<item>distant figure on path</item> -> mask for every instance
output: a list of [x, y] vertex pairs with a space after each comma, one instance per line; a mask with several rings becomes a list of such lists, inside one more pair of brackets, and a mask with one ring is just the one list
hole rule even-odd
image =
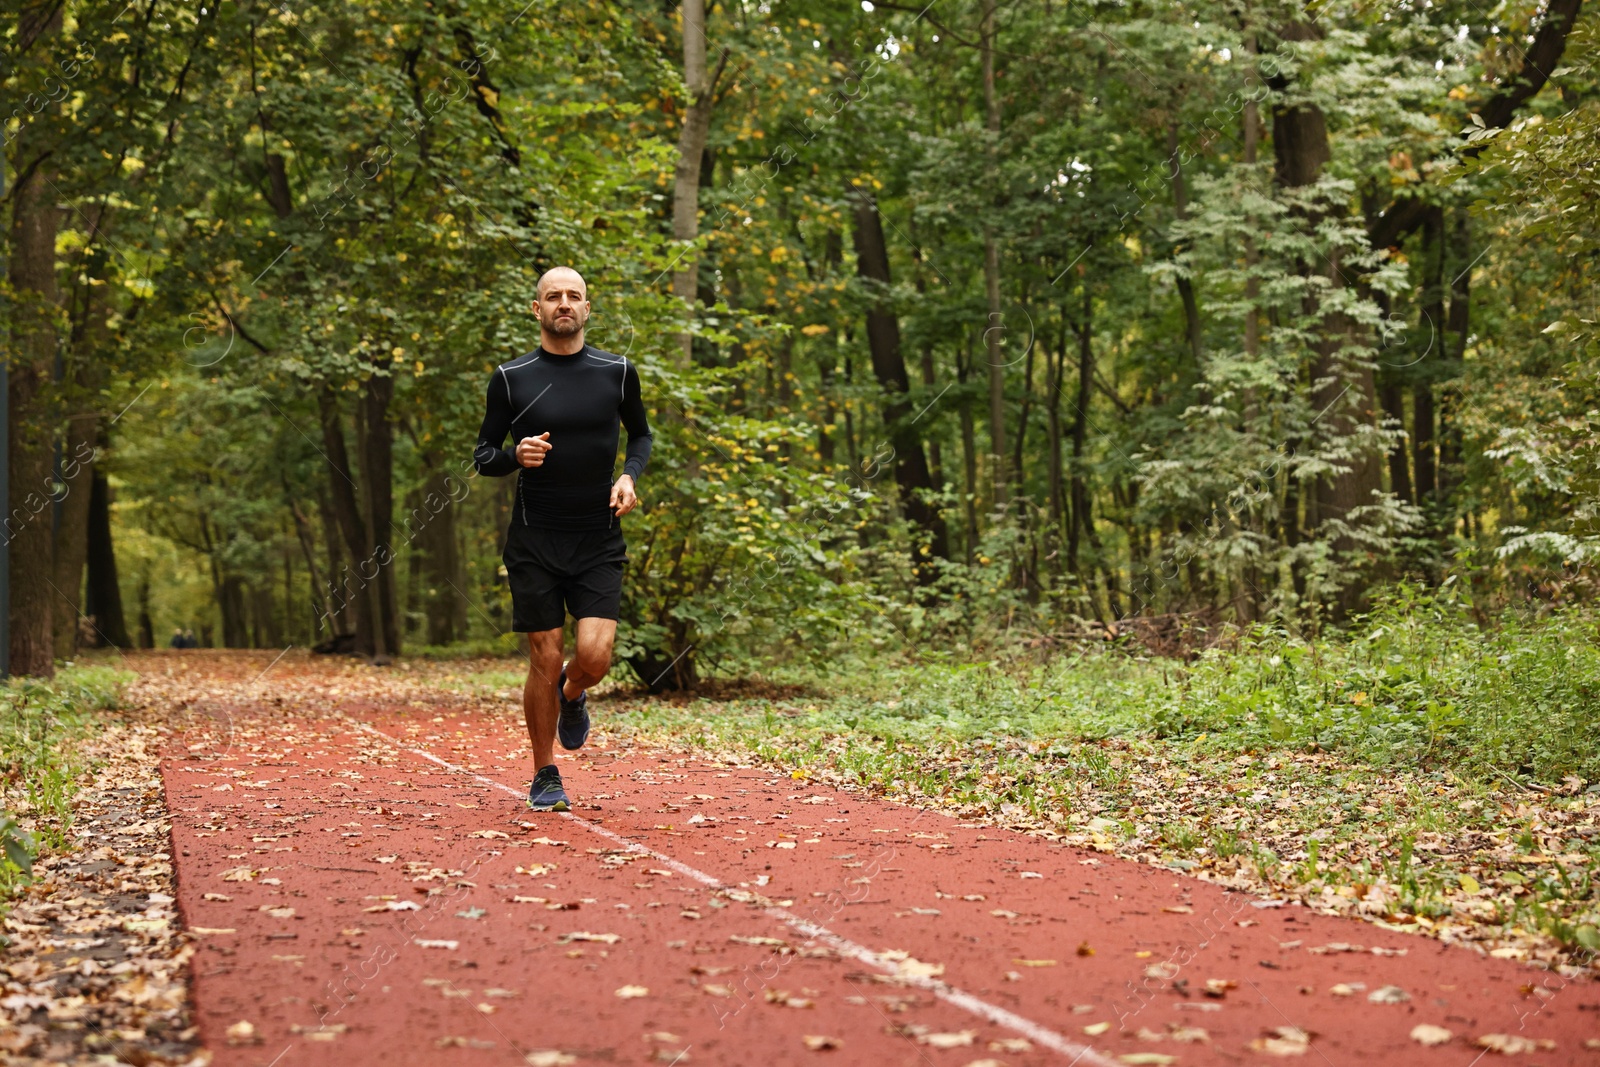
[[[652, 442], [636, 368], [628, 360], [585, 344], [584, 332], [591, 308], [584, 279], [570, 267], [555, 267], [539, 278], [533, 311], [540, 323], [541, 343], [536, 351], [497, 367], [488, 383], [485, 414], [474, 454], [475, 469], [488, 476], [518, 473], [517, 492], [503, 554], [512, 595], [514, 631], [528, 633], [530, 662], [523, 693], [523, 710], [536, 765], [527, 803], [535, 810], [567, 811], [571, 807], [552, 753], [555, 738], [569, 751], [582, 747], [590, 731], [586, 692], [609, 670], [619, 611], [626, 550], [620, 519], [639, 504], [634, 485], [648, 463]], [[563, 666], [563, 626], [568, 613], [577, 621], [573, 658]], [[620, 424], [629, 433], [622, 473], [613, 483]], [[508, 433], [515, 447], [503, 447]]]
[[175, 628], [170, 642], [169, 647], [175, 649], [182, 649], [188, 647], [185, 641], [184, 633], [181, 628]]

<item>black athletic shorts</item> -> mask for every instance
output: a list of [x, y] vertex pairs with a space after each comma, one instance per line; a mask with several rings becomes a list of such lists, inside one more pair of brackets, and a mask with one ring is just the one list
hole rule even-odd
[[569, 612], [575, 618], [595, 617], [615, 620], [619, 618], [623, 568], [627, 551], [619, 523], [608, 530], [564, 531], [512, 523], [509, 527], [502, 557], [507, 570], [513, 605], [513, 631], [521, 633], [561, 629]]

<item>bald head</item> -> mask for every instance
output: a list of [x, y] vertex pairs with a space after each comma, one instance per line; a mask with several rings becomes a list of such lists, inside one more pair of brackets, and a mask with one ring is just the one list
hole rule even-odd
[[549, 269], [539, 278], [534, 312], [540, 323], [542, 348], [553, 354], [571, 354], [582, 350], [584, 343], [583, 330], [591, 312], [583, 277], [573, 268], [562, 266]]
[[586, 281], [575, 269], [565, 266], [558, 266], [549, 269], [539, 277], [536, 287], [536, 291], [542, 300], [548, 285], [559, 285], [565, 288], [575, 287], [586, 296]]

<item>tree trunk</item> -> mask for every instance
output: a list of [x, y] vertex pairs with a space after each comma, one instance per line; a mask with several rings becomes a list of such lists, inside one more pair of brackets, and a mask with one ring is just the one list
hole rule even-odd
[[[994, 499], [997, 509], [1008, 502], [1009, 474], [1006, 468], [1006, 444], [1003, 347], [1004, 331], [998, 242], [990, 226], [985, 225], [983, 232], [985, 285], [988, 311], [988, 323], [984, 335], [988, 368], [990, 451]], [[993, 191], [998, 185], [998, 141], [1001, 128], [1001, 114], [996, 85], [995, 58], [997, 0], [983, 0], [980, 39], [982, 78], [987, 130], [990, 136], [988, 148], [990, 187]]]
[[[1470, 278], [1473, 265], [1470, 220], [1466, 207], [1456, 207], [1454, 211], [1449, 239], [1451, 267], [1464, 264], [1450, 282], [1450, 302], [1441, 343], [1447, 345], [1448, 372], [1454, 379], [1462, 374], [1470, 324]], [[1461, 433], [1453, 412], [1456, 390], [1447, 389], [1438, 410], [1440, 452], [1438, 474], [1438, 499], [1443, 504], [1449, 504], [1461, 479]], [[1439, 531], [1440, 537], [1447, 537], [1451, 530], [1442, 524]]]
[[[465, 638], [465, 604], [457, 590], [465, 584], [456, 532], [456, 509], [458, 504], [453, 492], [459, 484], [454, 474], [436, 475], [422, 486], [421, 507], [427, 522], [414, 535], [413, 546], [421, 557], [420, 582], [424, 592], [421, 602], [426, 619], [425, 638], [428, 645], [446, 645]], [[437, 456], [424, 452], [424, 462], [429, 470], [436, 471], [442, 466]]]
[[1092, 545], [1095, 541], [1090, 499], [1084, 475], [1084, 457], [1087, 433], [1088, 409], [1093, 380], [1092, 317], [1092, 295], [1086, 276], [1083, 280], [1081, 320], [1073, 326], [1079, 342], [1078, 363], [1078, 382], [1072, 431], [1072, 456], [1069, 493], [1070, 517], [1068, 548], [1068, 565], [1070, 572], [1079, 573], [1079, 555], [1080, 535], [1086, 535]]
[[891, 275], [882, 223], [876, 204], [864, 194], [856, 198], [854, 210], [854, 238], [858, 273], [874, 296], [866, 317], [868, 340], [874, 374], [883, 393], [883, 419], [895, 451], [895, 475], [906, 516], [926, 535], [932, 547], [924, 545], [920, 539], [913, 548], [912, 559], [921, 581], [931, 581], [936, 575], [927, 565], [931, 557], [949, 558], [948, 533], [943, 519], [928, 498], [935, 488], [921, 439], [911, 415], [909, 375], [901, 347], [899, 321], [890, 297]]
[[67, 420], [58, 472], [64, 494], [57, 505], [54, 541], [53, 581], [57, 598], [53, 621], [55, 658], [66, 660], [76, 656], [79, 638], [79, 619], [88, 549], [88, 521], [98, 420], [93, 412], [79, 412]]
[[138, 625], [139, 629], [138, 648], [153, 649], [155, 645], [155, 637], [152, 617], [150, 613], [150, 588], [148, 574], [140, 578], [138, 593]]
[[1426, 506], [1436, 501], [1438, 488], [1436, 470], [1434, 381], [1446, 341], [1445, 284], [1444, 280], [1445, 244], [1443, 209], [1435, 205], [1428, 210], [1423, 224], [1424, 274], [1422, 294], [1423, 316], [1428, 328], [1424, 352], [1418, 356], [1412, 369], [1412, 442], [1417, 504]]
[[395, 575], [396, 555], [391, 539], [393, 524], [393, 426], [389, 411], [394, 391], [393, 375], [375, 371], [368, 380], [363, 396], [359, 463], [365, 494], [366, 527], [370, 535], [375, 576], [371, 579], [375, 594], [376, 625], [373, 632], [382, 639], [382, 648], [375, 648], [375, 656], [397, 656], [401, 649], [400, 624], [400, 606]]
[[[1396, 443], [1388, 452], [1391, 491], [1398, 499], [1414, 502], [1405, 442]], [[1386, 380], [1380, 388], [1380, 398], [1386, 417], [1403, 426], [1405, 422], [1404, 400], [1400, 384], [1392, 380]]]
[[93, 618], [99, 639], [109, 645], [121, 648], [133, 646], [126, 627], [110, 521], [110, 491], [105, 471], [96, 468], [91, 477], [88, 517], [86, 614]]
[[972, 409], [972, 398], [964, 388], [969, 376], [971, 359], [970, 342], [967, 342], [966, 359], [958, 361], [958, 384], [962, 387], [959, 411], [959, 421], [963, 453], [965, 541], [965, 557], [970, 566], [976, 559], [979, 534], [977, 511], [978, 477], [978, 465], [975, 420]]
[[[708, 138], [713, 105], [714, 80], [707, 71], [707, 38], [704, 0], [683, 0], [680, 7], [682, 23], [683, 72], [688, 98], [679, 136], [674, 174], [672, 231], [675, 241], [692, 242], [697, 238], [701, 166]], [[697, 256], [691, 251], [684, 251], [673, 271], [673, 291], [692, 323], [697, 292]], [[681, 365], [688, 366], [693, 358], [693, 330], [686, 330], [679, 339]]]
[[[1191, 278], [1179, 271], [1176, 281], [1184, 311], [1187, 336], [1192, 360], [1197, 368], [1201, 365], [1203, 356], [1203, 341], [1198, 306]], [[1175, 219], [1181, 222], [1187, 219], [1187, 192], [1183, 173], [1181, 168], [1179, 139], [1176, 124], [1168, 127], [1168, 163], [1173, 193]], [[1175, 244], [1172, 252], [1175, 256], [1181, 249]]]
[[[1310, 307], [1306, 310], [1321, 320], [1313, 365], [1312, 403], [1319, 433], [1329, 439], [1349, 438], [1365, 427], [1376, 425], [1376, 384], [1372, 366], [1367, 360], [1351, 366], [1341, 353], [1356, 328], [1342, 313]], [[1331, 157], [1325, 118], [1319, 107], [1308, 102], [1274, 109], [1273, 137], [1277, 180], [1284, 187], [1302, 187], [1317, 183]], [[1343, 521], [1351, 510], [1373, 502], [1373, 493], [1382, 489], [1381, 457], [1367, 448], [1347, 459], [1348, 469], [1323, 480], [1316, 488], [1315, 513], [1317, 525]], [[1331, 249], [1322, 264], [1302, 264], [1304, 271], [1322, 270], [1333, 288], [1344, 287], [1338, 249]], [[1311, 23], [1294, 23], [1279, 31], [1285, 41], [1320, 40], [1321, 31]], [[1347, 610], [1360, 598], [1360, 589], [1352, 584], [1342, 599]], [[1354, 548], [1349, 536], [1339, 535], [1333, 543], [1340, 549]], [[1274, 84], [1279, 90], [1288, 88], [1287, 84]], [[1315, 215], [1308, 221], [1315, 227]]]
[[221, 576], [218, 603], [221, 616], [223, 648], [240, 649], [251, 647], [248, 632], [243, 578], [239, 575], [223, 572]]
[[356, 649], [363, 655], [373, 658], [384, 653], [383, 640], [372, 570], [374, 564], [372, 543], [361, 513], [357, 488], [351, 471], [338, 402], [331, 386], [325, 382], [318, 386], [319, 413], [324, 447], [333, 476], [329, 478], [330, 499], [336, 522], [352, 561], [333, 576], [332, 596], [336, 606], [354, 605]]
[[[10, 541], [10, 669], [14, 675], [48, 677], [54, 674], [53, 612], [66, 609], [51, 586], [53, 543], [50, 515], [53, 429], [48, 392], [58, 345], [54, 316], [58, 301], [55, 249], [59, 218], [47, 157], [48, 122], [22, 123], [8, 146], [12, 172], [18, 176], [12, 190], [9, 278], [12, 290], [9, 392], [9, 487], [4, 534]], [[61, 5], [36, 5], [23, 11], [16, 33], [31, 42], [33, 56], [49, 56], [62, 26]]]
[[[328, 589], [315, 559], [314, 538], [309, 520], [295, 499], [289, 498], [288, 503], [303, 556], [307, 564], [312, 603], [320, 619], [333, 621], [333, 612], [327, 598]], [[289, 488], [285, 482], [286, 495]], [[334, 632], [339, 632], [335, 625]]]
[[1060, 407], [1063, 389], [1068, 328], [1064, 311], [1059, 342], [1055, 345], [1053, 358], [1047, 357], [1047, 388], [1050, 399], [1047, 409], [1048, 490], [1048, 506], [1052, 526], [1059, 531], [1064, 530], [1067, 511], [1065, 505], [1065, 480], [1062, 458], [1063, 433]]
[[[1246, 357], [1252, 361], [1259, 355], [1260, 341], [1260, 282], [1255, 272], [1259, 262], [1259, 252], [1253, 236], [1247, 236], [1244, 241], [1247, 276], [1246, 283], [1246, 308], [1244, 345]], [[1253, 62], [1246, 69], [1247, 98], [1243, 110], [1243, 163], [1253, 168], [1258, 161], [1261, 124], [1256, 92], [1259, 87], [1259, 75]], [[1247, 429], [1253, 425], [1257, 411], [1257, 400], [1253, 389], [1247, 392], [1245, 400]], [[1253, 56], [1257, 50], [1256, 41], [1253, 37], [1248, 40], [1248, 50]]]

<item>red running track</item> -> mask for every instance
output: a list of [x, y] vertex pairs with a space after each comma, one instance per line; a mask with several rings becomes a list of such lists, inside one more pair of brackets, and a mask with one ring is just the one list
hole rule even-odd
[[[742, 767], [678, 758], [597, 738], [561, 765], [579, 809], [570, 815], [528, 813], [521, 799], [529, 771], [520, 723], [475, 711], [414, 705], [334, 709], [318, 720], [267, 709], [238, 713], [221, 739], [176, 745], [162, 768], [171, 812], [182, 918], [198, 937], [192, 994], [202, 1036], [219, 1067], [337, 1064], [685, 1064], [1056, 1065], [1272, 1063], [1281, 1056], [1326, 1065], [1434, 1064], [1465, 1067], [1487, 1054], [1470, 1042], [1490, 1032], [1552, 1043], [1513, 1062], [1600, 1065], [1600, 987], [1370, 925], [1277, 906], [1182, 875]], [[1451, 1030], [1448, 1043], [1426, 1048], [1409, 1037], [1419, 1023]]]

